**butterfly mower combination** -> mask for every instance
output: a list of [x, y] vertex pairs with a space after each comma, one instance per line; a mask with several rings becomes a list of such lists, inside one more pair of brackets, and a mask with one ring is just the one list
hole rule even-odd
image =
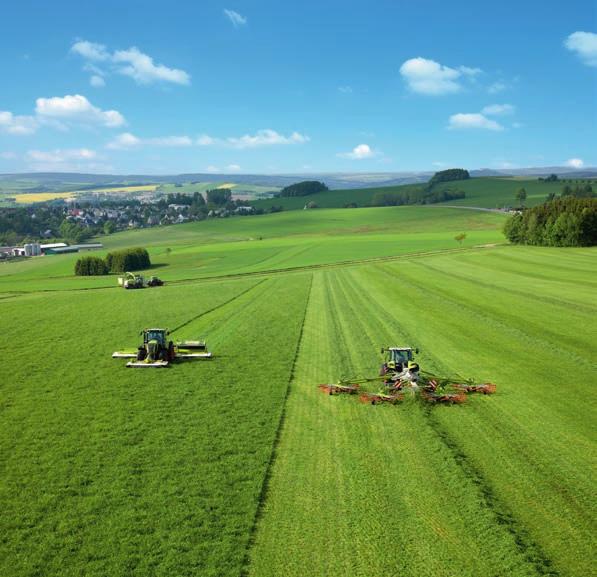
[[[473, 393], [494, 394], [497, 387], [491, 383], [479, 383], [471, 379], [465, 379], [458, 377], [441, 377], [421, 371], [419, 366], [414, 360], [413, 352], [418, 354], [419, 350], [408, 347], [391, 347], [382, 349], [382, 354], [386, 354], [385, 360], [381, 367], [379, 376], [367, 378], [344, 379], [334, 384], [322, 384], [318, 386], [321, 391], [330, 395], [341, 394], [359, 394], [359, 400], [364, 403], [373, 404], [396, 404], [402, 401], [408, 396], [417, 396], [428, 403], [455, 404], [460, 404], [466, 401], [467, 394]], [[360, 387], [368, 383], [377, 383], [379, 391], [375, 392], [361, 391]]]
[[208, 352], [205, 341], [186, 341], [175, 342], [167, 339], [170, 332], [166, 329], [155, 329], [145, 329], [140, 333], [143, 337], [143, 343], [135, 350], [116, 351], [112, 354], [112, 358], [122, 358], [135, 359], [126, 363], [126, 367], [137, 368], [162, 368], [179, 359], [208, 359], [212, 357], [212, 353]]

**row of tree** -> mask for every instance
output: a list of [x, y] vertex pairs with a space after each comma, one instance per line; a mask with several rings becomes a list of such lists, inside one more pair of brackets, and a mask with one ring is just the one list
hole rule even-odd
[[106, 264], [111, 272], [121, 272], [148, 269], [151, 265], [150, 258], [146, 249], [138, 247], [139, 248], [132, 248], [111, 252], [106, 257]]
[[327, 191], [328, 187], [323, 182], [317, 181], [303, 181], [285, 187], [275, 196], [284, 197], [300, 197]]
[[516, 244], [523, 244], [545, 246], [593, 246], [597, 244], [597, 198], [578, 198], [571, 195], [554, 199], [543, 204], [526, 210], [520, 214], [514, 215], [505, 223], [504, 232], [509, 241]]
[[374, 194], [371, 201], [371, 206], [395, 206], [419, 204], [431, 204], [465, 198], [465, 192], [460, 190], [447, 188], [435, 191], [430, 191], [426, 188], [419, 187], [406, 190], [382, 192], [381, 191]]
[[110, 271], [110, 270], [105, 260], [99, 257], [93, 256], [86, 256], [77, 260], [75, 266], [75, 275], [80, 276], [92, 276], [107, 275]]
[[465, 180], [470, 178], [469, 172], [465, 169], [455, 168], [445, 170], [436, 172], [432, 178], [428, 181], [427, 188], [429, 191], [435, 185], [439, 183], [446, 182]]
[[149, 268], [151, 265], [150, 257], [146, 249], [138, 247], [109, 252], [104, 259], [93, 256], [86, 256], [78, 259], [75, 265], [75, 274], [79, 276], [86, 276], [105, 275], [111, 272], [122, 272], [140, 270]]

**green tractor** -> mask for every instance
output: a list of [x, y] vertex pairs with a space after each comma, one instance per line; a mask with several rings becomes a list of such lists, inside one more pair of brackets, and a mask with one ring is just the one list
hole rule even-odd
[[418, 371], [418, 366], [414, 361], [414, 354], [418, 354], [419, 352], [418, 348], [414, 349], [410, 347], [388, 347], [381, 349], [381, 353], [385, 355], [384, 363], [381, 365], [380, 375], [384, 375], [389, 372], [400, 372], [408, 368], [414, 368], [415, 365]]
[[126, 289], [137, 289], [144, 288], [145, 284], [144, 277], [140, 275], [135, 274], [131, 272], [125, 272], [124, 276], [118, 278], [118, 284]]
[[126, 367], [143, 368], [155, 368], [166, 367], [176, 359], [197, 358], [212, 358], [212, 353], [208, 352], [205, 341], [181, 341], [175, 343], [167, 338], [170, 333], [168, 329], [152, 328], [154, 329], [145, 329], [140, 333], [143, 337], [143, 342], [136, 351], [117, 351], [112, 354], [112, 358], [127, 358], [134, 359], [126, 363]]

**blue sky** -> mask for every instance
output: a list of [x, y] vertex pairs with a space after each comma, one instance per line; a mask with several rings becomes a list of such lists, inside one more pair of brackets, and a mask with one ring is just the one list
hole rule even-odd
[[597, 165], [597, 15], [594, 1], [504, 1], [499, 3], [420, 1], [234, 1], [66, 1], [42, 2], [22, 0], [4, 6], [0, 53], [0, 171], [75, 171], [133, 173], [211, 172], [258, 173], [435, 170], [451, 166], [496, 168], [567, 165], [578, 168]]

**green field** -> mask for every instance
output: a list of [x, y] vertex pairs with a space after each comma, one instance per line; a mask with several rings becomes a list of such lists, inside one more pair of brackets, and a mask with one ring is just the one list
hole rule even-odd
[[[108, 250], [130, 246], [147, 247], [157, 268], [149, 272], [177, 282], [202, 278], [253, 273], [262, 271], [286, 269], [337, 262], [389, 257], [430, 250], [455, 249], [459, 247], [453, 236], [464, 231], [468, 235], [463, 247], [504, 241], [499, 229], [505, 220], [505, 215], [466, 210], [412, 207], [397, 208], [393, 207], [352, 210], [298, 211], [251, 217], [240, 217], [232, 219], [214, 219], [166, 228], [158, 227], [132, 231], [101, 238], [107, 250], [92, 254], [105, 254]], [[74, 277], [74, 264], [81, 255], [41, 257], [15, 263], [0, 263], [0, 291], [55, 290], [82, 288], [114, 287], [117, 283], [115, 276], [101, 277]]]
[[[368, 577], [389, 576], [589, 576], [594, 566], [595, 403], [589, 395], [595, 383], [597, 328], [595, 250], [507, 246], [501, 234], [503, 214], [442, 207], [406, 207], [291, 212], [132, 231], [104, 238], [106, 249], [146, 245], [165, 287], [128, 292], [116, 287], [115, 277], [73, 278], [74, 254], [0, 264], [1, 341], [0, 420], [0, 574], [14, 577], [77, 576]], [[443, 373], [458, 373], [497, 383], [497, 395], [470, 397], [464, 406], [430, 406], [411, 400], [399, 406], [364, 406], [354, 397], [323, 396], [315, 385], [348, 376], [377, 374], [380, 347], [393, 344], [419, 346], [422, 368]], [[138, 331], [148, 325], [169, 327], [177, 339], [205, 337], [215, 356], [211, 361], [189, 361], [161, 370], [124, 369], [124, 360], [109, 358], [113, 350], [137, 345]], [[461, 248], [452, 237], [460, 231], [469, 235]]]
[[[528, 195], [526, 205], [533, 206], [544, 202], [547, 195], [552, 192], [559, 195], [562, 191], [564, 182], [548, 182], [527, 178], [483, 177], [449, 183], [438, 184], [436, 188], [440, 189], [444, 186], [450, 186], [465, 191], [467, 197], [445, 204], [464, 206], [472, 206], [490, 208], [502, 208], [506, 206], [518, 206], [515, 196], [517, 191], [524, 187]], [[283, 206], [285, 210], [303, 209], [306, 203], [313, 201], [321, 208], [341, 208], [350, 203], [356, 203], [359, 207], [370, 206], [372, 197], [377, 193], [394, 192], [401, 192], [419, 188], [421, 185], [397, 185], [399, 186], [338, 190], [333, 190], [302, 197], [276, 198], [254, 201], [254, 206], [261, 208], [268, 208], [272, 206]]]

